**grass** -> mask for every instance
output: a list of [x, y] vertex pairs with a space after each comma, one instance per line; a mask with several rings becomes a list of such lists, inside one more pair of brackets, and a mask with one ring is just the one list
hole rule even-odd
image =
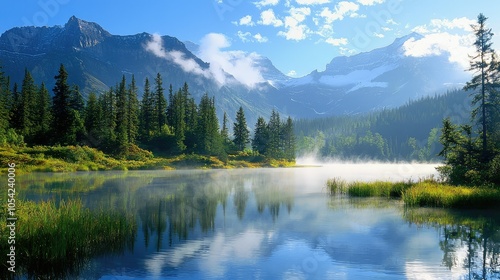
[[235, 155], [229, 155], [228, 160], [224, 162], [213, 156], [198, 155], [194, 154], [184, 155], [186, 154], [168, 157], [154, 157], [146, 151], [134, 146], [130, 150], [127, 156], [116, 158], [110, 156], [96, 149], [84, 146], [37, 146], [33, 147], [24, 147], [20, 148], [0, 147], [0, 173], [5, 173], [9, 162], [16, 163], [18, 173], [45, 172], [66, 172], [85, 171], [118, 170], [124, 171], [131, 170], [163, 170], [197, 168], [201, 169], [216, 168], [247, 168], [270, 167], [291, 167], [296, 165], [294, 161], [268, 159], [262, 156], [242, 152]]
[[417, 182], [389, 182], [385, 181], [363, 182], [346, 182], [339, 178], [334, 178], [327, 181], [327, 185], [328, 189], [331, 194], [345, 194], [355, 197], [374, 197], [401, 198], [406, 206], [435, 207], [470, 209], [487, 209], [500, 207], [500, 190], [495, 188], [477, 187], [455, 186], [444, 184], [431, 179]]
[[430, 182], [421, 182], [404, 192], [402, 197], [405, 205], [412, 206], [425, 206], [451, 208], [472, 208], [477, 209], [492, 208], [496, 208], [500, 207], [500, 193], [499, 189], [459, 186], [453, 186], [445, 184], [438, 184]]
[[[63, 277], [69, 267], [77, 269], [78, 265], [83, 265], [88, 258], [99, 254], [123, 251], [126, 246], [131, 245], [135, 237], [136, 225], [134, 218], [119, 213], [100, 210], [94, 211], [84, 208], [80, 200], [61, 201], [59, 204], [53, 201], [36, 202], [18, 200], [16, 215], [18, 219], [16, 223], [16, 271], [29, 275], [34, 274], [40, 277]], [[8, 253], [7, 237], [9, 232], [4, 213], [0, 223], [0, 250], [4, 256]]]
[[339, 178], [328, 179], [327, 184], [328, 188], [331, 194], [339, 193], [346, 194], [350, 196], [359, 197], [378, 197], [397, 198], [401, 197], [403, 192], [407, 189], [411, 187], [411, 182], [400, 182], [396, 183], [385, 181], [363, 182], [361, 181], [347, 182]]

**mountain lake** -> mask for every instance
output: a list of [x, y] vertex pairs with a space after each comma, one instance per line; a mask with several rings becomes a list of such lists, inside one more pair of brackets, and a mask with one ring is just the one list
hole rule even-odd
[[270, 169], [201, 170], [57, 173], [37, 173], [17, 176], [17, 198], [34, 201], [80, 199], [86, 208], [118, 211], [133, 218], [138, 225], [131, 239], [119, 249], [107, 250], [72, 266], [56, 268], [68, 279], [130, 280], [135, 279], [500, 279], [500, 219], [497, 212], [464, 211], [424, 208], [405, 208], [401, 201], [376, 198], [350, 198], [342, 195], [330, 196], [326, 188], [326, 179], [338, 177], [347, 180], [416, 180], [436, 173], [434, 164], [331, 163], [318, 167]]

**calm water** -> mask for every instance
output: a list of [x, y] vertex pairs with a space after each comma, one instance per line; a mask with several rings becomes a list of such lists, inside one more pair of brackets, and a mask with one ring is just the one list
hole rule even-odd
[[329, 197], [324, 185], [328, 178], [342, 177], [348, 180], [402, 179], [417, 178], [435, 173], [433, 165], [387, 165], [334, 164], [318, 168], [184, 171], [97, 172], [93, 173], [27, 175], [18, 179], [19, 198], [38, 200], [51, 198], [56, 200], [78, 197], [90, 208], [116, 209], [135, 216], [138, 226], [134, 244], [123, 252], [96, 257], [67, 275], [72, 279], [315, 279], [466, 279], [499, 279], [500, 235], [496, 213], [464, 213], [427, 209], [405, 209], [399, 202], [382, 199], [352, 199], [345, 197]]

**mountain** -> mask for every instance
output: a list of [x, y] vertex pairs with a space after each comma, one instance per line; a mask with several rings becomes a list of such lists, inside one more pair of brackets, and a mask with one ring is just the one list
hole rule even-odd
[[[64, 26], [44, 27], [21, 27], [8, 30], [0, 38], [0, 63], [13, 82], [22, 82], [25, 67], [30, 71], [37, 83], [45, 82], [50, 89], [54, 86], [54, 79], [60, 64], [64, 64], [69, 74], [69, 82], [78, 85], [85, 96], [91, 91], [100, 92], [108, 90], [121, 80], [123, 74], [129, 83], [133, 73], [141, 93], [146, 76], [150, 81], [152, 86], [157, 73], [162, 75], [166, 94], [168, 94], [168, 87], [171, 83], [175, 91], [187, 81], [191, 93], [197, 101], [205, 92], [215, 96], [220, 120], [225, 110], [230, 118], [234, 118], [240, 105], [248, 112], [249, 123], [253, 125], [259, 115], [268, 117], [273, 107], [266, 99], [265, 95], [236, 82], [220, 85], [213, 78], [186, 71], [182, 67], [182, 61], [187, 61], [202, 71], [206, 71], [210, 65], [200, 59], [187, 49], [184, 43], [173, 37], [161, 36], [162, 52], [180, 55], [181, 62], [163, 58], [146, 49], [147, 45], [153, 40], [154, 36], [147, 33], [125, 36], [112, 35], [96, 23], [84, 21], [73, 16]], [[227, 73], [228, 81], [232, 81]]]
[[446, 54], [427, 57], [405, 56], [404, 43], [410, 39], [418, 40], [422, 36], [415, 33], [395, 40], [391, 45], [360, 54], [333, 58], [324, 71], [314, 71], [302, 78], [292, 78], [285, 75], [275, 67], [269, 58], [254, 53], [248, 54], [236, 51], [224, 53], [234, 60], [240, 59], [242, 54], [244, 61], [251, 61], [251, 68], [258, 71], [259, 82], [250, 86], [238, 76], [229, 73], [230, 69], [213, 69], [217, 66], [199, 58], [199, 46], [191, 42], [181, 42], [177, 38], [143, 33], [126, 36], [112, 35], [96, 23], [88, 22], [72, 16], [64, 26], [44, 27], [20, 27], [11, 29], [0, 35], [0, 63], [13, 82], [22, 82], [25, 67], [30, 71], [37, 83], [45, 82], [49, 88], [53, 87], [54, 79], [60, 64], [64, 64], [69, 74], [69, 82], [77, 84], [85, 95], [92, 91], [103, 92], [116, 85], [124, 74], [129, 82], [133, 73], [141, 93], [143, 82], [148, 77], [152, 83], [158, 72], [162, 75], [165, 89], [171, 83], [175, 91], [187, 82], [196, 101], [205, 93], [215, 96], [219, 119], [225, 111], [232, 120], [241, 105], [245, 110], [248, 124], [252, 129], [258, 116], [269, 117], [271, 110], [276, 109], [285, 116], [289, 115], [295, 118], [312, 118], [329, 115], [356, 114], [402, 105], [409, 100], [441, 92], [448, 88], [458, 88], [467, 78], [461, 69], [448, 61]]
[[405, 55], [404, 43], [411, 39], [417, 40], [423, 37], [416, 33], [396, 39], [390, 46], [388, 46], [348, 57], [344, 56], [334, 58], [326, 67], [325, 71], [321, 72], [315, 71], [304, 77], [288, 81], [283, 89], [289, 96], [288, 111], [303, 117], [314, 117], [330, 115], [354, 114], [400, 106], [408, 101], [462, 87], [468, 76], [457, 64], [449, 62], [446, 54], [427, 57], [413, 57]]

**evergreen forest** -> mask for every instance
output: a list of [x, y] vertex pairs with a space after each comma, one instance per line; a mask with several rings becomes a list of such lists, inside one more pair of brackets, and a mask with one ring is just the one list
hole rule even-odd
[[139, 159], [153, 154], [161, 156], [171, 156], [183, 154], [193, 154], [215, 156], [226, 162], [228, 155], [249, 152], [264, 159], [295, 160], [295, 146], [294, 125], [291, 118], [281, 119], [278, 112], [273, 111], [269, 123], [260, 117], [252, 138], [244, 110], [240, 107], [233, 124], [228, 123], [228, 116], [224, 113], [222, 129], [216, 114], [215, 99], [206, 93], [197, 104], [189, 92], [189, 86], [186, 82], [181, 89], [174, 90], [171, 85], [166, 89], [160, 73], [151, 81], [146, 78], [141, 100], [138, 99], [139, 94], [136, 80], [133, 75], [128, 82], [124, 76], [114, 87], [103, 93], [90, 93], [85, 101], [78, 87], [68, 83], [68, 74], [62, 63], [56, 75], [52, 96], [43, 82], [38, 85], [34, 80], [30, 72], [26, 70], [21, 86], [16, 83], [11, 87], [11, 80], [0, 70], [0, 145], [13, 147], [36, 146], [86, 146], [98, 149], [119, 159]]

